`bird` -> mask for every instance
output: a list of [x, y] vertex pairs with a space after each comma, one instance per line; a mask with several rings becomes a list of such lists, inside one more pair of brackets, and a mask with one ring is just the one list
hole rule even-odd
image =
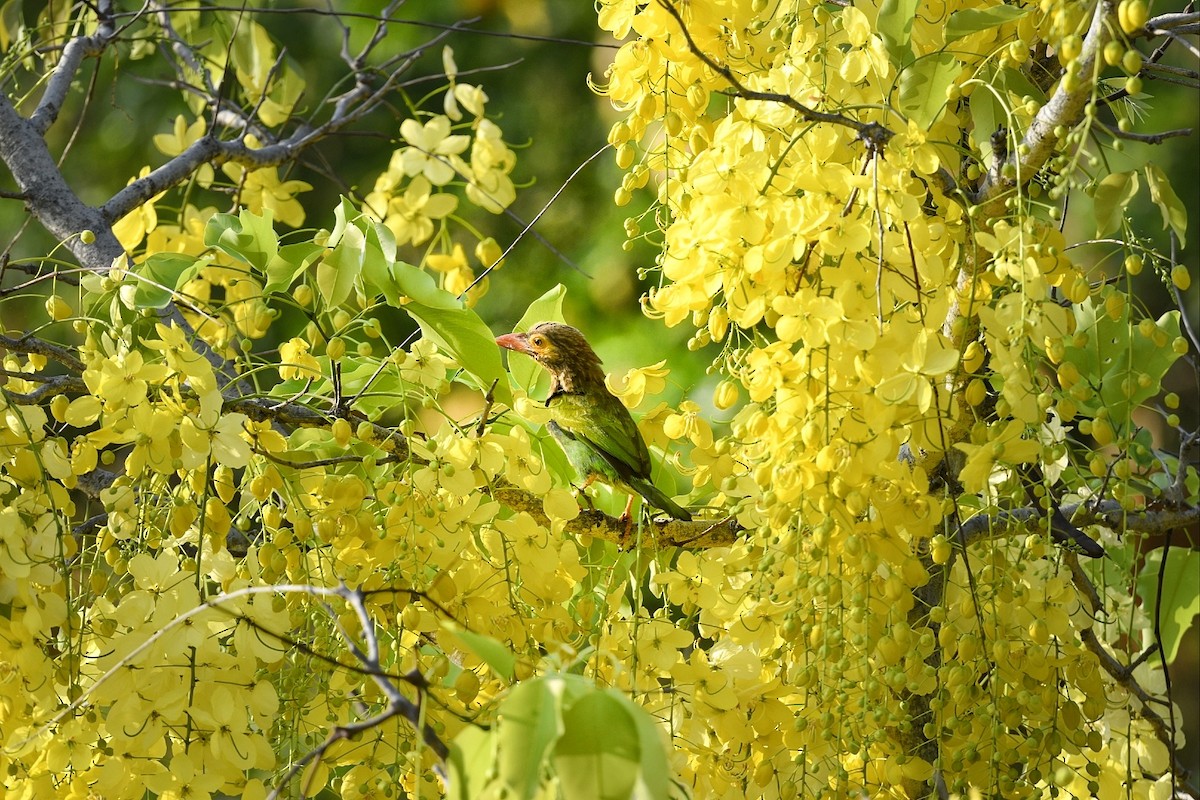
[[[596, 480], [634, 492], [650, 504], [679, 520], [690, 521], [693, 516], [651, 482], [651, 458], [644, 440], [627, 408], [606, 386], [601, 361], [579, 330], [561, 322], [541, 322], [526, 332], [505, 334], [494, 339], [499, 347], [530, 356], [548, 372], [551, 380], [549, 394], [545, 402], [553, 417], [547, 427], [586, 487]], [[628, 520], [634, 497], [631, 493], [622, 518]]]

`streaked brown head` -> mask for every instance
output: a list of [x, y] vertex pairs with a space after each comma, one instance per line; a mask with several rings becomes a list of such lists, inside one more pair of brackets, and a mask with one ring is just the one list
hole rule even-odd
[[525, 333], [511, 333], [496, 338], [496, 343], [503, 348], [531, 356], [550, 373], [553, 379], [552, 391], [576, 392], [603, 385], [604, 378], [600, 360], [581, 333], [572, 326], [555, 322], [542, 322]]

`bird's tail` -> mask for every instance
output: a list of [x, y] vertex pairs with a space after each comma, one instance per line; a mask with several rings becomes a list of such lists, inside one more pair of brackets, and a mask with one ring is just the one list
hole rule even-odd
[[648, 481], [638, 480], [630, 485], [651, 505], [665, 512], [677, 520], [692, 521], [692, 516], [690, 512], [676, 503], [659, 489]]

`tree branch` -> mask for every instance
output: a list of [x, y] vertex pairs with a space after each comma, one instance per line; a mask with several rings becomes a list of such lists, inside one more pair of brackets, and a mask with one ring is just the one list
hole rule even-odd
[[1004, 200], [1010, 192], [1036, 175], [1054, 154], [1058, 141], [1055, 130], [1060, 126], [1070, 129], [1080, 121], [1094, 88], [1092, 77], [1098, 55], [1111, 36], [1111, 31], [1117, 28], [1114, 5], [1110, 0], [1100, 0], [1096, 7], [1091, 24], [1075, 63], [1078, 70], [1078, 79], [1072, 88], [1064, 78], [1049, 100], [1035, 115], [1020, 145], [1012, 150], [999, 168], [988, 170], [986, 177], [971, 201], [979, 206], [979, 219], [1001, 218], [1005, 212]]
[[[726, 517], [719, 520], [696, 520], [690, 521], [654, 519], [647, 523], [644, 532], [649, 534], [647, 541], [653, 545], [689, 549], [702, 549], [732, 545], [743, 530], [732, 517]], [[564, 530], [576, 536], [587, 536], [615, 543], [624, 549], [633, 544], [626, 532], [626, 525], [623, 521], [596, 510], [581, 510], [579, 516], [565, 523]], [[511, 510], [528, 513], [536, 521], [547, 528], [551, 527], [551, 521], [544, 511], [543, 498], [513, 486], [492, 487], [491, 495]]]
[[[1114, 530], [1148, 533], [1161, 533], [1194, 524], [1200, 520], [1200, 506], [1186, 506], [1170, 509], [1145, 510], [1135, 513], [1126, 512], [1116, 500], [1107, 500], [1094, 505], [1084, 503], [1064, 506], [1060, 509], [1063, 516], [1073, 525], [1080, 527], [1099, 524]], [[1004, 536], [1014, 528], [1045, 517], [1047, 511], [1037, 508], [1027, 507], [999, 512], [995, 515], [979, 514], [964, 522], [959, 529], [967, 544]]]
[[[398, 83], [400, 77], [429, 48], [435, 46], [470, 21], [466, 21], [449, 27], [430, 40], [399, 58], [378, 88], [372, 88], [365, 71], [355, 73], [355, 88], [330, 101], [334, 106], [329, 119], [317, 126], [303, 125], [287, 137], [263, 143], [261, 147], [253, 148], [246, 144], [242, 136], [232, 140], [221, 140], [211, 130], [181, 153], [140, 179], [134, 181], [116, 193], [100, 207], [100, 214], [110, 224], [120, 219], [155, 196], [185, 181], [203, 164], [237, 163], [252, 169], [261, 169], [280, 165], [294, 160], [305, 150], [321, 140], [336, 134], [349, 125], [361, 119], [382, 104]], [[240, 130], [249, 130], [252, 121], [239, 115]], [[210, 97], [210, 104], [218, 101]]]
[[844, 115], [818, 111], [804, 104], [787, 94], [756, 91], [745, 87], [728, 66], [721, 64], [701, 50], [693, 38], [679, 11], [671, 0], [658, 0], [659, 4], [671, 15], [679, 26], [691, 52], [707, 66], [719, 74], [734, 88], [737, 98], [779, 103], [794, 110], [805, 120], [811, 122], [821, 122], [849, 127], [856, 131], [860, 140], [872, 151], [880, 151], [895, 134], [876, 122], [865, 123]]
[[74, 38], [63, 47], [59, 61], [50, 77], [38, 106], [29, 119], [30, 126], [39, 136], [43, 136], [57, 119], [81, 64], [84, 58], [98, 55], [104, 51], [115, 38], [116, 32], [113, 21], [111, 0], [100, 0], [95, 9], [99, 23], [95, 33], [91, 36]]
[[[64, 243], [82, 265], [97, 271], [107, 271], [115, 260], [125, 253], [112, 231], [107, 218], [100, 212], [82, 202], [66, 182], [39, 131], [16, 111], [6, 93], [0, 92], [0, 158], [8, 167], [20, 189], [27, 209], [52, 235]], [[90, 245], [77, 235], [83, 230], [91, 230], [96, 236]]]
[[[1188, 780], [1189, 771], [1179, 760], [1177, 752], [1172, 747], [1174, 739], [1171, 728], [1159, 713], [1153, 710], [1152, 705], [1157, 699], [1144, 689], [1133, 676], [1133, 664], [1127, 666], [1122, 664], [1110, 653], [1091, 628], [1080, 629], [1080, 637], [1088, 650], [1094, 654], [1103, 670], [1115, 681], [1139, 701], [1136, 713], [1149, 724], [1156, 738], [1166, 747], [1170, 757], [1172, 773], [1186, 785]], [[1194, 789], [1191, 796], [1196, 797]]]
[[82, 373], [85, 364], [69, 349], [31, 336], [15, 338], [0, 333], [0, 348], [16, 353], [40, 355], [57, 361], [76, 373]]

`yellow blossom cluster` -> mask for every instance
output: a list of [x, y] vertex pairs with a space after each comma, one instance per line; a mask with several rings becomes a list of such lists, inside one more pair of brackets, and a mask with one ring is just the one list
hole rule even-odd
[[[1128, 406], [1099, 408], [1122, 385], [1132, 402], [1155, 392], [1161, 368], [1111, 361], [1087, 380], [1077, 373], [1110, 325], [1136, 327], [1113, 289], [1097, 299], [1084, 266], [1071, 260], [1056, 217], [1024, 194], [1009, 202], [1010, 218], [980, 219], [952, 182], [978, 180], [995, 152], [986, 120], [1024, 131], [1040, 106], [1013, 74], [1041, 41], [1057, 48], [1089, 23], [1079, 4], [1043, 3], [952, 34], [946, 17], [984, 13], [971, 2], [921, 6], [899, 44], [888, 4], [651, 3], [600, 2], [600, 24], [625, 42], [598, 87], [622, 114], [609, 139], [626, 174], [615, 199], [622, 206], [648, 186], [663, 239], [658, 284], [645, 298], [645, 312], [671, 326], [689, 321], [697, 329], [691, 347], [720, 344], [717, 407], [747, 395], [727, 438], [694, 446], [694, 474], [754, 535], [730, 551], [703, 555], [720, 561], [715, 573], [681, 559], [656, 577], [666, 586], [688, 585], [706, 573], [705, 591], [666, 597], [690, 615], [685, 624], [715, 641], [700, 660], [721, 670], [719, 703], [686, 691], [678, 675], [655, 712], [671, 723], [678, 767], [698, 797], [904, 795], [938, 774], [954, 792], [975, 786], [1015, 797], [1108, 786], [1132, 769], [1149, 786], [1159, 775], [1109, 746], [1147, 736], [1145, 721], [1118, 734], [1105, 718], [1125, 695], [1079, 639], [1084, 628], [1111, 642], [1148, 622], [1096, 627], [1078, 608], [1069, 573], [1041, 533], [1025, 548], [1002, 539], [971, 548], [946, 567], [957, 526], [1002, 504], [1082, 490], [1058, 482], [1072, 471], [1060, 421], [1088, 415], [1084, 430], [1108, 430], [1105, 416], [1121, 417], [1106, 439], [1131, 447]], [[904, 85], [922, 56], [946, 66], [941, 95], [914, 102]], [[783, 703], [783, 739], [756, 716], [767, 702]], [[856, 125], [885, 126], [893, 135], [876, 152]], [[644, 624], [655, 641], [671, 641], [671, 632], [657, 619]], [[1166, 341], [1174, 323], [1164, 317], [1145, 331]], [[960, 142], [973, 142], [972, 167], [960, 174]], [[1099, 528], [1094, 534], [1111, 547], [1113, 532]], [[734, 462], [710, 473], [723, 452]]]

